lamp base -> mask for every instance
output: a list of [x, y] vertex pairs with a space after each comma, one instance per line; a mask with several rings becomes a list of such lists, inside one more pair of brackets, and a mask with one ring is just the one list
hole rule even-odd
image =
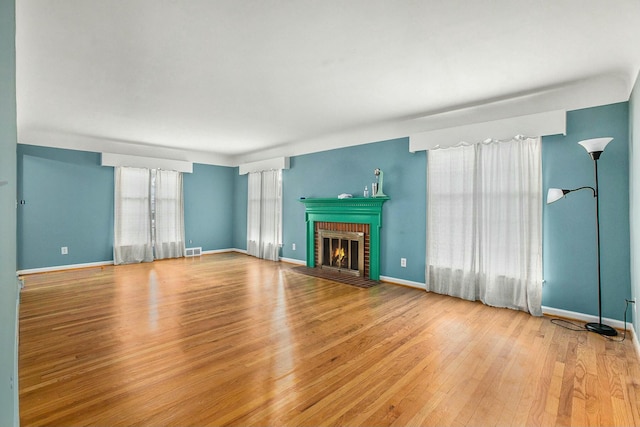
[[610, 336], [615, 336], [617, 335], [617, 331], [613, 328], [605, 324], [599, 323], [586, 323], [585, 327], [586, 327], [587, 330], [597, 333], [601, 335]]

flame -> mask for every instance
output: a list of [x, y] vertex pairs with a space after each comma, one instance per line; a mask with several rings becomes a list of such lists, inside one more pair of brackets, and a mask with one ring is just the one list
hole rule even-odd
[[344, 248], [336, 248], [336, 249], [334, 252], [333, 257], [334, 259], [338, 265], [341, 265], [346, 255], [345, 254]]

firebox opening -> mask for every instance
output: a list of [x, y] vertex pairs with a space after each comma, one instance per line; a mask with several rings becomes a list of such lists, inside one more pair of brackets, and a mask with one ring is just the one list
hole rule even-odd
[[320, 268], [333, 270], [337, 272], [351, 274], [357, 276], [364, 276], [364, 233], [360, 232], [348, 232], [318, 229], [320, 248], [319, 253], [320, 257], [319, 264]]

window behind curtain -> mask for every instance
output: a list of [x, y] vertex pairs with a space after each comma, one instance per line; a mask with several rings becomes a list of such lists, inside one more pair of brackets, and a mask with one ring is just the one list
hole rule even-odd
[[151, 229], [150, 200], [149, 194], [150, 188], [150, 174], [148, 169], [140, 168], [116, 167], [115, 173], [114, 252], [114, 263], [117, 264], [149, 261], [153, 260]]
[[148, 262], [154, 259], [172, 258], [184, 256], [184, 227], [182, 174], [176, 171], [152, 170], [144, 168], [116, 167], [115, 172], [114, 264], [141, 262]]
[[431, 150], [428, 154], [427, 227], [427, 290], [473, 300], [480, 300], [489, 305], [525, 310], [540, 315], [542, 270], [541, 256], [542, 200], [540, 138]]
[[183, 189], [182, 173], [174, 171], [155, 170], [154, 194], [154, 247], [156, 259], [183, 257], [185, 245], [184, 238]]
[[277, 170], [250, 173], [248, 180], [247, 238], [247, 253], [260, 258], [277, 261], [282, 243], [282, 170]]
[[247, 253], [253, 256], [260, 257], [260, 253], [261, 213], [262, 183], [262, 176], [261, 172], [253, 172], [248, 174], [248, 194], [247, 217]]

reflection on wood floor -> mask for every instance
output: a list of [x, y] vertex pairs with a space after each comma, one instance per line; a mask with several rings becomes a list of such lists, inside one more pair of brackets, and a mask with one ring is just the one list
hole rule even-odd
[[231, 253], [134, 265], [101, 267], [26, 276], [20, 315], [20, 409], [22, 425], [178, 426], [187, 425], [368, 425], [444, 425], [465, 426], [510, 425], [640, 425], [640, 364], [630, 341], [614, 343], [592, 333], [568, 331], [551, 323], [549, 319], [384, 283], [367, 290], [296, 273], [289, 264], [271, 262]]

